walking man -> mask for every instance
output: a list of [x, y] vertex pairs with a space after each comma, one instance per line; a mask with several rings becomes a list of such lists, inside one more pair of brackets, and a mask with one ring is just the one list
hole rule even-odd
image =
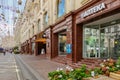
[[4, 49], [3, 51], [4, 57], [6, 55], [6, 51]]

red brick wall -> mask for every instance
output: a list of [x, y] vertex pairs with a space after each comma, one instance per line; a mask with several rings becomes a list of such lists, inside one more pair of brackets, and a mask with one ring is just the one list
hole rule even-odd
[[49, 59], [51, 59], [52, 49], [51, 51], [52, 47], [52, 42], [51, 44], [52, 38], [51, 39], [52, 35], [51, 37], [52, 32], [51, 34], [51, 28], [49, 28], [45, 31], [46, 35], [46, 57]]
[[58, 34], [52, 33], [52, 54], [51, 52], [52, 58], [56, 58], [54, 57], [58, 56]]
[[[86, 5], [84, 6], [86, 7], [81, 8], [73, 13], [75, 13], [75, 14], [73, 18], [73, 24], [72, 31], [73, 29], [72, 37], [73, 41], [72, 39], [73, 43], [73, 61], [76, 62], [82, 59], [83, 42], [82, 39], [83, 41], [83, 25], [81, 24], [85, 23], [84, 24], [89, 22], [93, 22], [94, 21], [102, 18], [108, 16], [112, 15], [116, 12], [114, 11], [120, 10], [120, 0], [100, 0], [98, 1], [92, 2]], [[88, 10], [94, 6], [98, 5], [99, 4], [101, 3], [105, 3], [106, 8], [100, 11], [90, 15], [84, 18], [81, 18], [80, 15], [84, 12]]]
[[[62, 31], [66, 30], [67, 42], [65, 43], [70, 44], [72, 44], [72, 14], [71, 14], [67, 16], [62, 20], [58, 23], [53, 26], [52, 31], [52, 58], [56, 57], [57, 55], [58, 57], [58, 33]], [[72, 58], [72, 52], [71, 54], [67, 54], [66, 58], [67, 57], [68, 58]]]
[[[90, 4], [92, 3], [90, 3], [86, 5], [86, 7], [80, 9], [76, 14], [76, 24], [82, 23], [86, 21], [88, 21], [94, 18], [105, 14], [106, 13], [107, 13], [118, 8], [120, 8], [120, 0], [100, 0], [95, 3]], [[90, 15], [85, 18], [81, 18], [80, 15], [85, 11], [86, 11], [94, 6], [99, 5], [97, 4], [102, 4], [100, 3], [105, 3], [106, 8], [100, 11]], [[91, 5], [92, 5], [92, 6], [91, 7]], [[111, 12], [111, 14], [112, 14], [112, 13]]]

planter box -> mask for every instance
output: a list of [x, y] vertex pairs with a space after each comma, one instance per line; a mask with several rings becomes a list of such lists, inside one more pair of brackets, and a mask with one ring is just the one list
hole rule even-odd
[[97, 79], [97, 77], [95, 78], [85, 78], [82, 80], [115, 80], [117, 79], [113, 79], [109, 77], [103, 75], [99, 75]]
[[110, 77], [115, 79], [116, 80], [120, 80], [120, 71], [115, 72], [114, 73], [112, 72], [110, 73]]

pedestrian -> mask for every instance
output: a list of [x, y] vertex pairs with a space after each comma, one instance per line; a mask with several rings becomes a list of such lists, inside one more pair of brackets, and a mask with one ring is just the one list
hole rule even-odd
[[12, 52], [12, 48], [10, 51], [11, 55], [13, 51]]
[[6, 54], [6, 51], [4, 49], [3, 53], [5, 57]]

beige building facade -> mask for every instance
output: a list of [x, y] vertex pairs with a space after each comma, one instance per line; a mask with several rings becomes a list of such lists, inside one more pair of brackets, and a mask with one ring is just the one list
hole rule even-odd
[[[48, 26], [56, 23], [56, 21], [58, 21], [63, 17], [64, 17], [65, 14], [69, 13], [70, 11], [74, 11], [76, 9], [80, 8], [82, 4], [80, 4], [84, 2], [83, 6], [85, 3], [85, 1], [87, 2], [91, 0], [66, 0], [65, 1], [65, 11], [64, 16], [63, 14], [62, 16], [58, 18], [57, 15], [57, 2], [60, 0], [27, 0], [24, 12], [22, 17], [22, 21], [21, 23], [23, 24], [20, 24], [21, 28], [21, 40], [20, 42], [22, 43], [29, 39], [30, 38], [31, 38], [35, 35], [41, 32], [42, 31], [43, 31], [48, 27], [50, 27]], [[48, 15], [48, 22], [47, 24], [43, 23], [45, 22], [44, 18], [45, 20], [45, 16], [46, 12]]]
[[[33, 38], [33, 37], [41, 32], [42, 32], [51, 25], [55, 24], [57, 22], [63, 18], [64, 16], [65, 15], [70, 12], [75, 10], [81, 7], [82, 4], [80, 4], [84, 2], [85, 1], [83, 0], [63, 0], [65, 1], [65, 5], [64, 9], [65, 7], [64, 11], [65, 10], [64, 14], [60, 17], [58, 17], [57, 12], [58, 1], [59, 2], [61, 1], [59, 0], [27, 0], [26, 3], [25, 9], [24, 11], [16, 23], [16, 30], [15, 28], [16, 40], [15, 38], [16, 42], [16, 45], [21, 44], [27, 41], [28, 40]], [[46, 14], [48, 18], [48, 22], [46, 24], [45, 20]], [[91, 0], [86, 0], [86, 2], [87, 2]], [[20, 34], [20, 36], [17, 35]], [[83, 4], [84, 5], [86, 3]]]
[[[24, 53], [38, 55], [42, 54], [46, 54], [47, 58], [51, 59], [62, 56], [63, 57], [68, 58], [74, 62], [78, 62], [84, 58], [91, 58], [89, 59], [98, 58], [106, 58], [110, 57], [117, 58], [119, 55], [119, 44], [115, 44], [119, 42], [120, 14], [120, 0], [27, 0], [25, 10], [23, 14], [21, 27], [20, 31], [20, 35], [21, 51]], [[62, 61], [65, 62], [66, 64], [66, 61]]]

